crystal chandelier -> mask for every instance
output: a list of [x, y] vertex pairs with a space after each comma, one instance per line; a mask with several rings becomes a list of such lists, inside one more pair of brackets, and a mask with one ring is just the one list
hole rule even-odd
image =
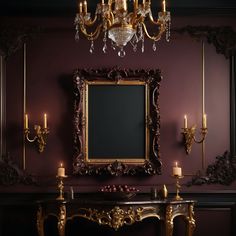
[[[75, 40], [79, 41], [79, 32], [81, 31], [91, 43], [90, 49], [90, 53], [94, 53], [94, 42], [102, 32], [103, 34], [103, 52], [106, 53], [108, 48], [107, 44], [108, 38], [111, 40], [111, 46], [114, 50], [118, 49], [118, 55], [123, 58], [126, 54], [124, 48], [128, 42], [132, 45], [134, 52], [137, 52], [138, 43], [141, 42], [141, 51], [144, 52], [144, 44], [145, 36], [149, 39], [153, 41], [153, 51], [156, 51], [156, 42], [161, 39], [162, 34], [166, 32], [166, 41], [169, 42], [170, 36], [170, 20], [171, 22], [170, 12], [166, 11], [166, 1], [163, 0], [162, 5], [162, 11], [158, 12], [158, 16], [156, 20], [153, 17], [151, 9], [151, 0], [144, 0], [140, 5], [139, 0], [133, 0], [133, 4], [128, 4], [126, 0], [109, 0], [105, 4], [105, 0], [101, 0], [101, 3], [98, 3], [96, 9], [95, 15], [92, 19], [91, 13], [87, 11], [87, 0], [79, 3], [79, 13], [77, 13], [74, 22], [76, 31]], [[151, 29], [157, 31], [154, 33], [150, 33], [147, 28], [146, 18], [149, 20]], [[129, 6], [130, 12], [128, 9]]]

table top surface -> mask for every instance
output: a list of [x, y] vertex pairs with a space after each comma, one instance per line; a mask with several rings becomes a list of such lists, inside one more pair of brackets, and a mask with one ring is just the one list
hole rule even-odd
[[157, 204], [161, 205], [176, 204], [187, 204], [196, 203], [196, 200], [188, 199], [179, 200], [175, 200], [172, 198], [161, 199], [157, 198], [153, 199], [154, 198], [150, 195], [152, 194], [142, 193], [128, 194], [110, 193], [94, 192], [96, 193], [76, 194], [76, 195], [74, 199], [69, 198], [69, 197], [64, 200], [48, 199], [44, 199], [37, 201], [37, 203], [42, 204], [61, 204], [61, 203], [69, 205], [71, 204], [76, 205], [84, 204], [93, 205], [142, 205]]

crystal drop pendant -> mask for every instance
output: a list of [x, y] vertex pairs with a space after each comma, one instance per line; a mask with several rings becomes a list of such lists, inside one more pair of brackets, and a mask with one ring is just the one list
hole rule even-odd
[[79, 41], [80, 36], [79, 38], [79, 32], [77, 30], [75, 36], [75, 41]]
[[144, 53], [144, 48], [145, 50], [144, 45], [144, 38], [142, 41], [141, 52]]
[[107, 46], [108, 45], [104, 44], [103, 49], [102, 49], [104, 54], [108, 53], [107, 52]]
[[122, 58], [125, 57], [126, 54], [123, 48], [124, 47], [121, 47], [118, 53], [118, 56]]
[[153, 46], [152, 47], [153, 51], [156, 51], [157, 48], [156, 47], [155, 41], [153, 41]]
[[92, 55], [94, 51], [94, 43], [92, 39], [90, 49], [89, 51]]

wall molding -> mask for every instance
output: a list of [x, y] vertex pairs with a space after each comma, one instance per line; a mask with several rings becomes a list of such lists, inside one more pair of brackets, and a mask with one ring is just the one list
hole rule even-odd
[[208, 43], [213, 45], [216, 49], [216, 53], [224, 55], [226, 59], [230, 59], [230, 93], [231, 91], [230, 100], [230, 153], [226, 152], [222, 155], [217, 156], [215, 162], [207, 166], [206, 171], [198, 171], [195, 176], [193, 176], [192, 180], [187, 183], [187, 186], [209, 184], [214, 184], [229, 185], [236, 180], [236, 157], [236, 137], [235, 139], [236, 131], [236, 118], [235, 114], [236, 110], [236, 89], [235, 82], [236, 68], [235, 64], [236, 46], [236, 33], [232, 27], [226, 26], [219, 27], [201, 26], [192, 26], [188, 25], [188, 26], [182, 28], [174, 29], [173, 32], [180, 34], [187, 34], [198, 41], [204, 40]]

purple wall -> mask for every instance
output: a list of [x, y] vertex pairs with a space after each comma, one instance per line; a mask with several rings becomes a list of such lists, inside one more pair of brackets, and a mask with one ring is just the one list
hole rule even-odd
[[[145, 54], [135, 53], [128, 49], [126, 58], [119, 58], [112, 50], [105, 56], [101, 51], [101, 42], [95, 42], [96, 52], [90, 56], [88, 42], [82, 38], [79, 43], [74, 42], [73, 19], [69, 18], [41, 18], [9, 19], [5, 18], [4, 21], [27, 25], [36, 25], [47, 28], [44, 33], [38, 35], [27, 44], [27, 110], [29, 117], [31, 130], [34, 124], [42, 124], [44, 111], [48, 114], [50, 132], [45, 152], [38, 154], [32, 145], [26, 144], [26, 168], [29, 173], [40, 176], [40, 180], [44, 183], [41, 187], [8, 188], [1, 191], [55, 191], [55, 178], [57, 167], [61, 161], [66, 165], [67, 174], [72, 175], [72, 115], [73, 111], [72, 98], [72, 89], [71, 84], [73, 72], [76, 68], [96, 68], [117, 66], [127, 68], [160, 68], [164, 78], [161, 84], [160, 97], [161, 121], [161, 156], [163, 164], [163, 175], [142, 178], [138, 177], [119, 177], [102, 180], [92, 177], [78, 177], [70, 178], [67, 182], [80, 191], [96, 189], [101, 185], [111, 183], [125, 183], [139, 186], [139, 188], [149, 190], [152, 185], [167, 184], [171, 191], [173, 180], [170, 176], [174, 162], [178, 161], [183, 168], [184, 174], [192, 174], [201, 168], [201, 145], [197, 144], [193, 146], [191, 154], [187, 156], [181, 142], [182, 137], [181, 132], [184, 114], [188, 114], [189, 125], [196, 123], [199, 129], [201, 122], [201, 43], [195, 41], [188, 36], [173, 35], [170, 44], [163, 40], [157, 44], [157, 52], [152, 51], [152, 43], [147, 41], [145, 45]], [[206, 81], [206, 109], [209, 131], [206, 141], [206, 164], [214, 162], [215, 157], [222, 154], [229, 149], [229, 113], [229, 61], [225, 59], [223, 55], [216, 54], [214, 47], [207, 44], [205, 49], [206, 67], [205, 75]], [[13, 160], [22, 166], [23, 91], [23, 51], [19, 50], [16, 54], [12, 55], [7, 62], [7, 147]], [[198, 25], [228, 25], [236, 22], [229, 18], [196, 18], [173, 17], [173, 27], [182, 27], [187, 24]], [[228, 187], [215, 185], [204, 187], [193, 187], [184, 189], [188, 191], [196, 191], [233, 189], [235, 184]], [[185, 177], [186, 181], [191, 177]]]

